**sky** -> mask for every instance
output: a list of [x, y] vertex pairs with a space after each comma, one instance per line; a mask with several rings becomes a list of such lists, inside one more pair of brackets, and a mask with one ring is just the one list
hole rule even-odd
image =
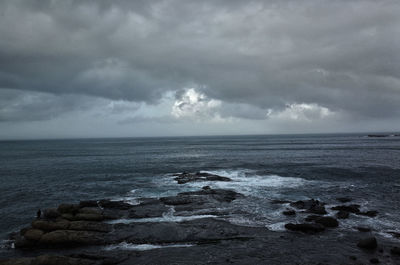
[[163, 136], [362, 132], [400, 131], [400, 0], [272, 0], [268, 1], [214, 0], [139, 0], [135, 1], [121, 0], [2, 0], [0, 4], [0, 139], [30, 139], [53, 138]]

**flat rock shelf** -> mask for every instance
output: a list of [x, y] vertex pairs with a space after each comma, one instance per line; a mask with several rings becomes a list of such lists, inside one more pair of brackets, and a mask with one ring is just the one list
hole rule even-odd
[[[366, 264], [379, 262], [383, 264], [400, 264], [400, 252], [397, 243], [380, 236], [367, 227], [359, 227], [346, 233], [339, 233], [340, 220], [360, 216], [367, 218], [373, 218], [380, 213], [375, 210], [361, 211], [359, 205], [351, 203], [351, 198], [338, 198], [338, 204], [330, 209], [337, 212], [335, 216], [327, 216], [326, 203], [313, 199], [301, 201], [271, 201], [271, 204], [285, 204], [288, 208], [282, 214], [294, 220], [285, 224], [286, 231], [272, 231], [264, 226], [256, 226], [240, 225], [232, 221], [232, 215], [237, 214], [237, 209], [230, 205], [246, 200], [246, 196], [231, 189], [215, 189], [205, 186], [199, 190], [180, 193], [175, 196], [156, 198], [140, 198], [137, 206], [123, 201], [104, 200], [92, 201], [82, 201], [77, 204], [60, 204], [57, 208], [44, 210], [30, 225], [10, 235], [9, 242], [9, 250], [0, 261], [3, 265], [54, 264], [200, 264]], [[175, 176], [174, 180], [183, 185], [188, 182], [215, 181], [231, 181], [228, 177], [198, 173], [182, 173]]]

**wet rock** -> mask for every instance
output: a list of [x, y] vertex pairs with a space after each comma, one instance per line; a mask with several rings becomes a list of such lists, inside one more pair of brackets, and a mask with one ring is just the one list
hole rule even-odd
[[80, 213], [76, 215], [75, 216], [75, 220], [92, 221], [102, 221], [104, 218], [102, 214], [86, 213]]
[[376, 264], [380, 263], [379, 259], [375, 258], [371, 258], [370, 261], [370, 263], [375, 264]]
[[311, 199], [312, 200], [302, 201], [302, 200], [290, 203], [291, 206], [300, 209], [304, 209], [307, 211], [305, 212], [323, 215], [327, 213], [324, 206], [324, 203], [321, 202], [317, 200]]
[[66, 214], [61, 214], [61, 218], [65, 219], [66, 220], [71, 221], [75, 220], [75, 216], [74, 215], [69, 213], [64, 213]]
[[392, 255], [400, 255], [400, 247], [393, 247], [390, 252], [391, 252]]
[[40, 239], [39, 243], [43, 245], [56, 246], [64, 246], [85, 245], [99, 245], [104, 243], [104, 233], [89, 231], [85, 231], [63, 230], [54, 231], [44, 234]]
[[285, 228], [292, 231], [298, 231], [306, 233], [316, 233], [321, 232], [325, 230], [324, 226], [320, 224], [307, 224], [309, 223], [297, 224], [289, 223], [285, 225]]
[[348, 197], [340, 197], [336, 198], [336, 200], [342, 203], [346, 203], [352, 201], [352, 199]]
[[79, 209], [79, 213], [88, 214], [97, 214], [101, 215], [102, 214], [102, 210], [98, 207], [84, 207]]
[[36, 220], [32, 222], [32, 227], [38, 229], [45, 231], [49, 231], [60, 230], [68, 229], [69, 225], [69, 221], [61, 220], [53, 221], [49, 220]]
[[160, 217], [166, 212], [169, 210], [169, 207], [165, 206], [161, 201], [157, 200], [157, 203], [145, 204], [141, 204], [133, 206], [129, 211], [129, 213], [128, 217], [131, 218], [143, 218]]
[[288, 210], [290, 209], [283, 211], [282, 213], [287, 216], [292, 216], [296, 215], [296, 212], [293, 210]]
[[375, 237], [370, 237], [359, 240], [357, 246], [364, 249], [368, 249], [371, 250], [377, 248], [377, 241]]
[[361, 232], [369, 232], [372, 230], [370, 229], [372, 228], [359, 226], [355, 228], [357, 229], [357, 230]]
[[175, 180], [180, 184], [184, 184], [189, 182], [208, 181], [231, 181], [231, 179], [230, 178], [217, 175], [208, 173], [203, 173], [199, 172], [192, 174], [194, 173], [187, 173], [185, 172], [181, 174], [176, 174], [174, 180]]
[[70, 204], [60, 204], [58, 208], [57, 209], [59, 213], [64, 214], [62, 213], [67, 214], [74, 214], [78, 211], [79, 207], [78, 205]]
[[339, 223], [338, 222], [335, 218], [331, 217], [326, 217], [315, 215], [311, 215], [305, 218], [305, 220], [309, 222], [313, 221], [314, 222], [323, 225], [324, 227], [328, 227], [332, 228], [333, 227], [337, 227]]
[[336, 214], [336, 217], [339, 219], [347, 219], [349, 216], [349, 212], [341, 210]]
[[112, 226], [108, 224], [100, 222], [80, 221], [73, 221], [75, 222], [71, 222], [68, 229], [71, 230], [91, 231], [105, 232], [109, 232], [112, 230]]
[[43, 255], [37, 257], [21, 258], [16, 258], [10, 259], [0, 263], [4, 265], [92, 265], [96, 264], [96, 261], [85, 259], [69, 257], [65, 256]]
[[344, 211], [352, 213], [359, 213], [360, 211], [360, 205], [356, 204], [351, 204], [353, 205], [341, 205], [333, 207], [330, 209], [340, 211]]
[[126, 210], [132, 208], [132, 205], [123, 201], [114, 201], [106, 200], [102, 200], [98, 203], [101, 207], [105, 208], [109, 208], [122, 210]]
[[24, 237], [28, 240], [33, 241], [39, 241], [42, 236], [43, 236], [44, 232], [42, 230], [36, 229], [29, 229], [24, 233]]
[[44, 212], [44, 217], [48, 219], [54, 219], [60, 216], [60, 213], [56, 210], [58, 209], [52, 208], [48, 209], [45, 209]]
[[212, 188], [209, 186], [203, 186], [202, 189], [205, 190], [209, 190]]
[[370, 211], [362, 212], [355, 213], [358, 215], [361, 215], [370, 217], [374, 217], [377, 216], [378, 212], [374, 210]]
[[85, 201], [80, 201], [79, 206], [80, 208], [89, 207], [98, 207], [98, 202], [93, 200], [89, 200]]

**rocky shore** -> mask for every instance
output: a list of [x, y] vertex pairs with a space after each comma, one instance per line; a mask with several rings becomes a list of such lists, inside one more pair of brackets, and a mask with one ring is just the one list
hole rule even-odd
[[[285, 224], [286, 231], [271, 231], [264, 227], [253, 227], [235, 224], [230, 217], [237, 211], [230, 205], [246, 200], [246, 196], [233, 190], [225, 189], [213, 189], [206, 185], [201, 190], [180, 193], [175, 196], [156, 198], [141, 198], [139, 204], [135, 205], [122, 201], [103, 200], [95, 201], [81, 201], [77, 204], [60, 204], [57, 208], [44, 210], [42, 214], [28, 226], [10, 235], [10, 248], [6, 255], [0, 260], [0, 264], [14, 264], [23, 265], [33, 264], [142, 264], [367, 264], [371, 263], [392, 264], [400, 264], [400, 243], [382, 237], [367, 227], [359, 227], [345, 233], [338, 232], [342, 219], [351, 218], [358, 215], [373, 218], [379, 214], [375, 209], [361, 211], [360, 205], [352, 203], [352, 198], [337, 198], [336, 205], [328, 209], [337, 213], [333, 216], [328, 214], [326, 203], [314, 199], [298, 201], [271, 201], [272, 204], [281, 204], [288, 208], [281, 213], [294, 220]], [[174, 175], [174, 180], [183, 185], [189, 182], [216, 181], [232, 181], [226, 177], [205, 173], [185, 173]]]

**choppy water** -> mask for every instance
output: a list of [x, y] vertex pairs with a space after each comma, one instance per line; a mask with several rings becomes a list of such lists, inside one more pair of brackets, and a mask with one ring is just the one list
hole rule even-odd
[[[281, 230], [287, 218], [280, 213], [287, 206], [270, 203], [274, 199], [296, 200], [314, 198], [336, 205], [335, 197], [350, 196], [365, 209], [378, 210], [380, 214], [374, 218], [356, 216], [341, 222], [341, 229], [352, 229], [355, 221], [372, 227], [385, 236], [391, 237], [386, 231], [400, 231], [400, 137], [368, 138], [361, 134], [337, 135], [244, 136], [165, 138], [98, 139], [37, 141], [0, 141], [0, 234], [1, 238], [29, 223], [39, 208], [55, 207], [62, 202], [76, 202], [80, 200], [109, 198], [126, 200], [135, 204], [139, 197], [158, 197], [172, 195], [182, 191], [195, 190], [205, 185], [221, 188], [230, 188], [247, 195], [247, 200], [236, 202], [235, 207], [249, 214], [230, 217], [231, 222], [253, 226], [265, 226], [274, 230]], [[191, 183], [179, 185], [172, 181], [171, 173], [205, 171], [233, 178], [233, 182]], [[163, 218], [170, 221], [180, 221], [172, 214], [167, 212]]]

